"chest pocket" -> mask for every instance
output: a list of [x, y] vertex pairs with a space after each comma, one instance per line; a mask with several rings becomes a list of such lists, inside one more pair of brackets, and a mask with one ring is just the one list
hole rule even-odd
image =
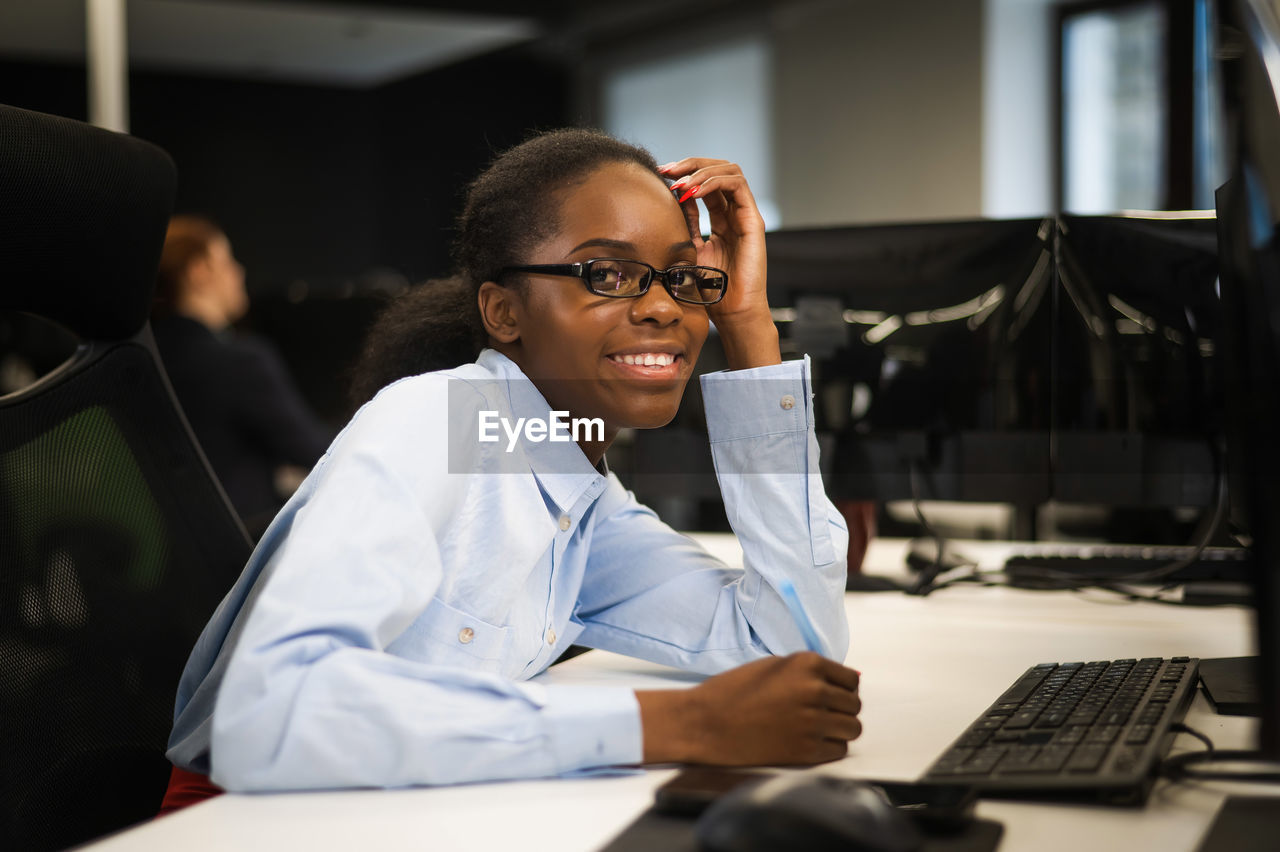
[[388, 646], [387, 651], [398, 656], [430, 663], [475, 666], [478, 661], [485, 671], [498, 671], [507, 640], [507, 628], [493, 625], [449, 605], [434, 597], [429, 605], [407, 630]]

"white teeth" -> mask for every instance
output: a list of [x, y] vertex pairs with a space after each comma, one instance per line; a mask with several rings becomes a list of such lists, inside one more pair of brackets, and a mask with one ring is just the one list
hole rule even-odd
[[665, 367], [674, 363], [675, 356], [665, 353], [645, 353], [637, 355], [628, 354], [612, 356], [612, 360], [630, 365], [653, 366]]

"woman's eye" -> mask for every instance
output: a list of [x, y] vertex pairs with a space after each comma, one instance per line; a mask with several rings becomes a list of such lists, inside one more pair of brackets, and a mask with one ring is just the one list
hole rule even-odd
[[616, 286], [620, 278], [619, 269], [610, 267], [597, 265], [592, 267], [589, 272], [590, 279], [592, 284], [608, 286]]
[[680, 268], [678, 267], [668, 270], [668, 277], [672, 286], [683, 287], [691, 287], [697, 285], [699, 281], [695, 268]]

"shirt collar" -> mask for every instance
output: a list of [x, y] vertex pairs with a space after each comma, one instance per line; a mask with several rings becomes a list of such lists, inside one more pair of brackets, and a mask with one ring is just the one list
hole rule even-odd
[[[524, 451], [532, 472], [544, 491], [557, 505], [562, 512], [568, 512], [589, 489], [599, 494], [608, 470], [602, 461], [601, 469], [594, 468], [575, 441], [561, 442], [524, 442]], [[492, 374], [504, 384], [512, 413], [517, 417], [548, 418], [551, 407], [534, 384], [511, 359], [495, 350], [485, 348], [475, 362]]]

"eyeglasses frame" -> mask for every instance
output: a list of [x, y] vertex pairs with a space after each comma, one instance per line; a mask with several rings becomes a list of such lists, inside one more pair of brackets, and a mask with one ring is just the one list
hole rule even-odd
[[[512, 273], [533, 273], [578, 278], [591, 294], [609, 298], [639, 298], [647, 293], [655, 277], [660, 277], [664, 288], [673, 299], [682, 303], [704, 306], [715, 304], [723, 299], [728, 285], [728, 273], [718, 268], [693, 264], [677, 264], [662, 270], [642, 261], [626, 258], [602, 257], [574, 263], [506, 266], [500, 270], [499, 277]], [[588, 277], [591, 264], [606, 261], [630, 263], [646, 267], [649, 271], [638, 292], [631, 294], [603, 293], [592, 288]], [[713, 301], [693, 301], [677, 295], [666, 277], [671, 271], [691, 268], [711, 270], [723, 277], [723, 285], [718, 289], [719, 296]]]

